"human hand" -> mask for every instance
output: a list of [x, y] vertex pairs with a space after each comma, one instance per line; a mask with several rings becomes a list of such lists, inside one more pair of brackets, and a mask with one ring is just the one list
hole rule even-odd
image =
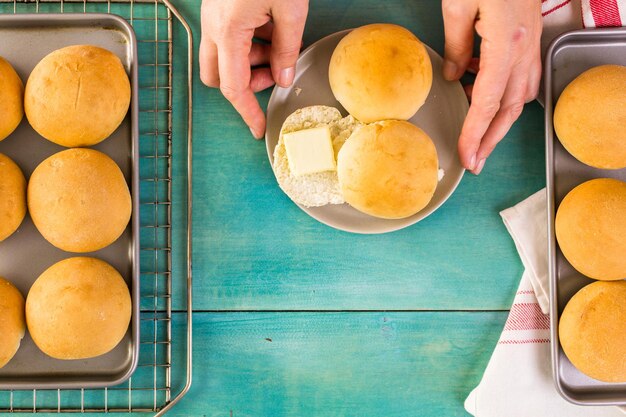
[[[442, 5], [445, 33], [444, 77], [449, 80], [458, 80], [468, 68], [477, 72], [475, 83], [465, 90], [471, 97], [471, 104], [458, 143], [459, 156], [463, 165], [477, 175], [482, 171], [486, 159], [522, 112], [524, 104], [534, 99], [538, 91], [541, 75], [540, 39], [542, 29], [541, 6], [540, 0], [443, 0]], [[481, 37], [480, 60], [472, 59], [474, 28]]]
[[[202, 36], [200, 47], [200, 77], [203, 83], [211, 87], [219, 87], [222, 93], [240, 114], [255, 138], [259, 139], [263, 137], [265, 130], [265, 116], [254, 94], [275, 84], [285, 88], [292, 84], [295, 73], [295, 66], [301, 46], [301, 42], [308, 9], [308, 0], [293, 0], [289, 1], [273, 0], [203, 0], [201, 12]], [[272, 43], [253, 42], [253, 36]]]

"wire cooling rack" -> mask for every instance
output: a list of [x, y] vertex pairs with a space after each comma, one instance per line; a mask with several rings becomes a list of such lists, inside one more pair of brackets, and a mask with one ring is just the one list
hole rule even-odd
[[[0, 391], [0, 413], [129, 412], [147, 412], [161, 416], [186, 394], [191, 384], [192, 283], [191, 278], [191, 156], [192, 128], [191, 121], [193, 45], [191, 30], [185, 20], [168, 0], [0, 0], [0, 13], [113, 13], [125, 18], [134, 28], [138, 42], [139, 76], [139, 120], [141, 253], [140, 257], [141, 329], [141, 340], [138, 369], [126, 383], [112, 388], [67, 390], [22, 390]], [[173, 191], [172, 187], [173, 153], [173, 136], [182, 139], [183, 132], [173, 132], [173, 113], [184, 115], [187, 119], [186, 126], [181, 126], [181, 131], [187, 130], [186, 161], [187, 165], [186, 238], [186, 268], [182, 273], [175, 274], [173, 270], [172, 231]], [[186, 32], [186, 39], [176, 39], [177, 45], [187, 43], [187, 85], [173, 85], [174, 29], [179, 24]], [[180, 346], [174, 343], [184, 338], [173, 339], [172, 324], [175, 319], [181, 328], [185, 322], [172, 314], [173, 289], [185, 287], [187, 291], [186, 320], [186, 345]], [[179, 90], [186, 98], [186, 108], [173, 109], [173, 95]], [[174, 356], [185, 358], [183, 364], [173, 361]], [[173, 380], [180, 381], [180, 387], [173, 387]]]

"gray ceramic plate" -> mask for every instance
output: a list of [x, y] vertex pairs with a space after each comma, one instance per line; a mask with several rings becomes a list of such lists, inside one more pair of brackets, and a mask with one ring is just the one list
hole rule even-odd
[[[442, 78], [442, 58], [435, 52], [427, 47], [433, 66], [433, 85], [425, 104], [409, 121], [424, 130], [433, 140], [438, 152], [440, 167], [446, 172], [438, 186], [432, 199], [424, 209], [409, 218], [393, 220], [375, 218], [358, 211], [347, 204], [310, 208], [298, 206], [312, 217], [327, 225], [343, 231], [368, 234], [391, 232], [411, 225], [425, 218], [443, 204], [456, 188], [465, 172], [457, 155], [457, 141], [469, 106], [464, 91], [459, 82], [448, 82]], [[298, 61], [295, 80], [291, 88], [275, 87], [268, 105], [266, 143], [268, 156], [272, 165], [274, 148], [277, 144], [281, 127], [285, 119], [297, 109], [313, 105], [324, 105], [337, 107], [345, 117], [348, 113], [333, 96], [328, 79], [328, 68], [331, 56], [337, 44], [351, 30], [346, 30], [328, 36], [313, 44], [302, 53]]]

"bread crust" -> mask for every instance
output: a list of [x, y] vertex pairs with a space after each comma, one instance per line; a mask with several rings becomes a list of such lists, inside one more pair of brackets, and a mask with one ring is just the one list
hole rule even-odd
[[23, 118], [24, 112], [23, 104], [24, 88], [23, 82], [9, 62], [0, 56], [0, 142], [7, 137], [17, 128]]
[[119, 273], [107, 263], [96, 258], [74, 257], [58, 262], [46, 270], [35, 282], [29, 292], [26, 302], [26, 318], [29, 332], [36, 345], [47, 355], [57, 359], [69, 360], [90, 358], [102, 355], [114, 349], [126, 334], [132, 314], [131, 299], [128, 287]]
[[599, 281], [588, 285], [575, 294], [567, 304], [560, 318], [559, 327], [559, 336], [562, 347], [565, 353], [575, 367], [585, 374], [600, 381], [618, 383], [626, 381], [626, 281], [605, 282]]
[[329, 67], [329, 82], [334, 95], [347, 111], [358, 120], [365, 123], [391, 119], [407, 120], [413, 116], [424, 103], [432, 85], [432, 65], [426, 48], [415, 35], [401, 26], [390, 24], [371, 24], [354, 29], [340, 41], [332, 55]]
[[26, 85], [24, 102], [26, 115], [32, 127], [45, 138], [64, 147], [79, 147], [95, 145], [110, 136], [122, 122], [128, 110], [131, 96], [130, 81], [120, 60], [116, 55], [105, 49], [89, 45], [75, 45], [56, 50], [42, 59], [32, 71]]
[[14, 356], [18, 350], [25, 333], [25, 304], [23, 296], [14, 285], [4, 278], [0, 277], [0, 368], [4, 367]]
[[26, 180], [22, 172], [16, 163], [7, 156], [0, 153], [0, 242], [6, 239], [14, 233], [20, 226], [26, 214]]
[[383, 121], [364, 126], [356, 130], [346, 142], [339, 153], [338, 164], [338, 175], [340, 187], [346, 202], [358, 210], [373, 216], [388, 219], [396, 219], [408, 217], [418, 212], [426, 206], [434, 194], [438, 181], [438, 159], [435, 145], [425, 132], [407, 121]]
[[626, 219], [624, 215], [626, 211], [626, 183], [619, 180], [607, 178], [600, 178], [585, 182], [576, 187], [566, 195], [560, 204], [556, 213], [555, 228], [556, 237], [561, 251], [573, 267], [581, 273], [591, 278], [601, 280], [620, 280], [626, 278]]
[[126, 228], [130, 219], [132, 208], [131, 196], [125, 179], [119, 167], [110, 157], [96, 150], [81, 148], [74, 148], [57, 153], [43, 161], [32, 174], [28, 186], [28, 207], [32, 220], [43, 237], [56, 247], [69, 252], [83, 253], [99, 250], [115, 242]]
[[554, 112], [554, 127], [558, 138], [568, 152], [584, 164], [601, 169], [618, 169], [626, 167], [626, 100], [626, 66], [612, 65], [604, 65], [589, 69], [581, 74], [564, 89], [557, 102]]

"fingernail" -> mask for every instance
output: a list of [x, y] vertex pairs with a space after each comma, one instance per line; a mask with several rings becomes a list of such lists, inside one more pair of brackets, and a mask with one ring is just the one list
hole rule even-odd
[[470, 171], [473, 171], [475, 167], [476, 163], [476, 156], [475, 154], [471, 156], [469, 167]]
[[445, 60], [443, 66], [443, 75], [446, 80], [450, 81], [456, 79], [457, 69], [457, 67], [455, 63], [451, 61], [447, 60]]
[[292, 83], [294, 78], [295, 72], [295, 68], [293, 67], [289, 67], [291, 68], [286, 68], [280, 71], [279, 78], [279, 85], [282, 87], [289, 87]]
[[260, 136], [251, 128], [250, 127], [250, 131], [253, 137], [258, 140], [259, 139], [262, 137]]
[[477, 166], [473, 173], [478, 176], [481, 172], [485, 164], [486, 160], [485, 158], [484, 158], [479, 161]]

